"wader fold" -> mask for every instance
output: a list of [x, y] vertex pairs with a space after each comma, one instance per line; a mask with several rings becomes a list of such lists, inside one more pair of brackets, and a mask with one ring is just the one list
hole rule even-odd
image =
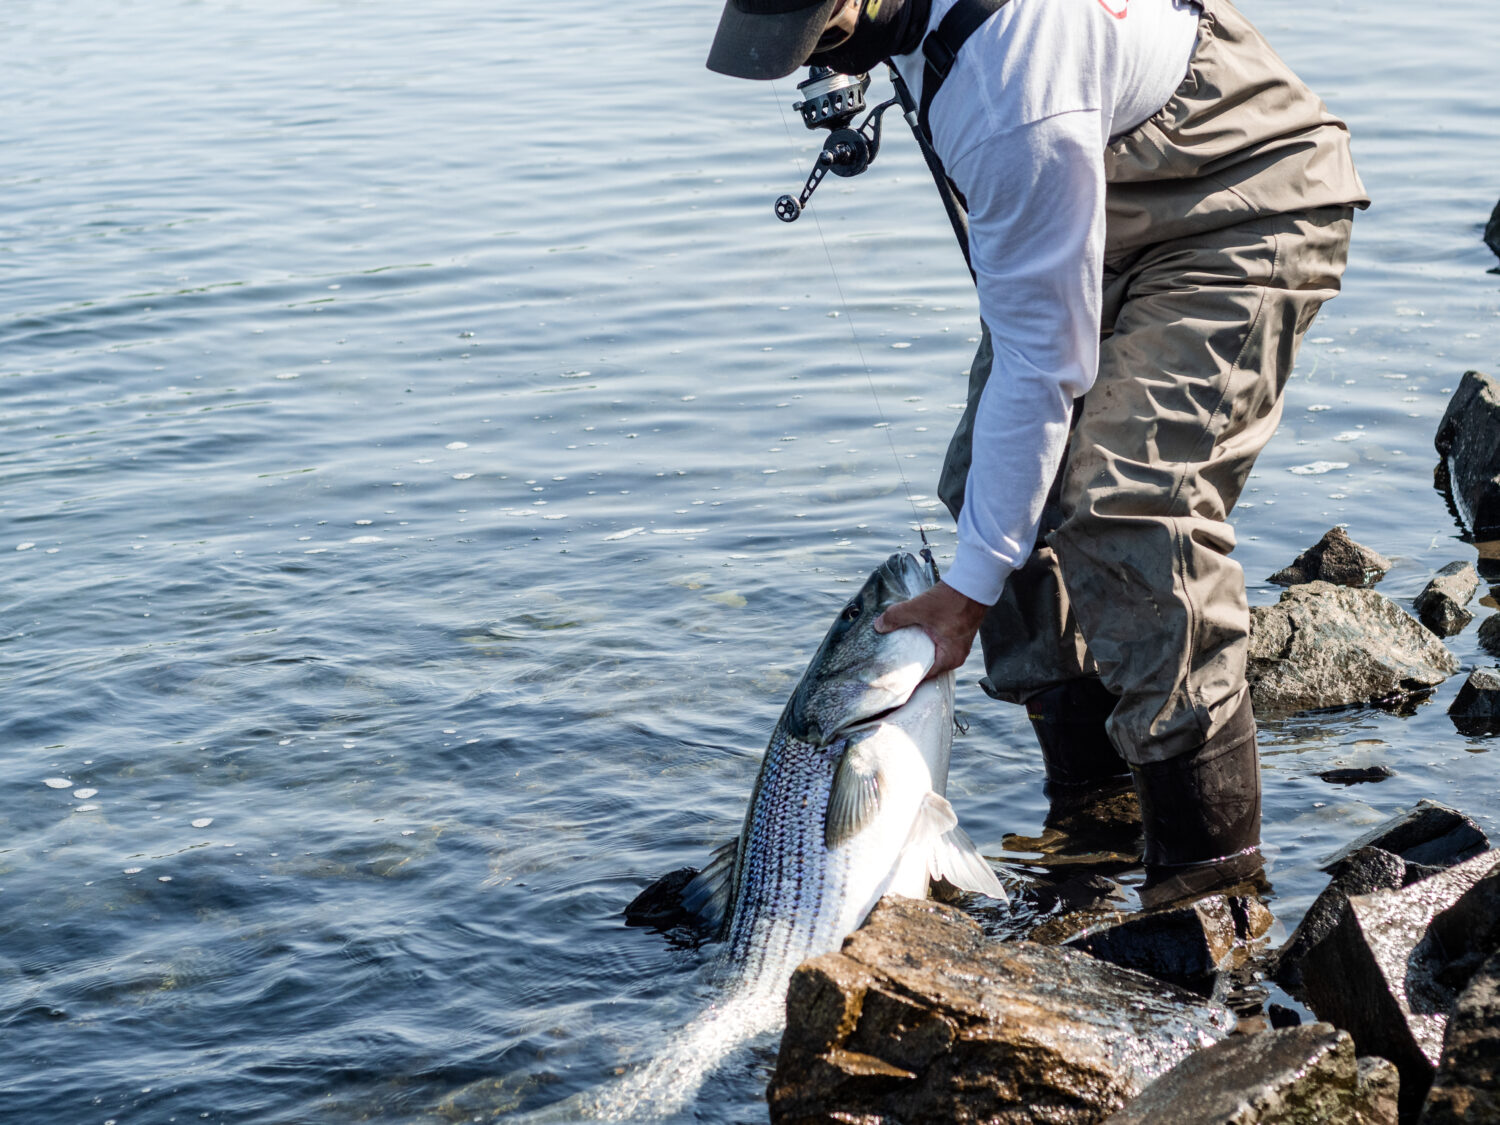
[[[1188, 76], [1164, 108], [1105, 150], [1107, 217], [1100, 362], [1097, 383], [1075, 407], [1074, 430], [1044, 515], [1036, 552], [1012, 577], [980, 630], [990, 694], [1016, 703], [1060, 683], [1096, 674], [1120, 700], [1109, 721], [1110, 738], [1133, 766], [1166, 760], [1201, 746], [1233, 717], [1243, 702], [1249, 617], [1242, 571], [1229, 557], [1235, 538], [1227, 520], [1259, 453], [1276, 428], [1298, 345], [1322, 303], [1337, 293], [1346, 258], [1352, 208], [1368, 204], [1350, 156], [1346, 129], [1295, 76], [1228, 0], [1206, 0]], [[987, 327], [970, 374], [968, 406], [948, 451], [938, 492], [957, 518], [969, 467], [973, 417], [994, 358]]]

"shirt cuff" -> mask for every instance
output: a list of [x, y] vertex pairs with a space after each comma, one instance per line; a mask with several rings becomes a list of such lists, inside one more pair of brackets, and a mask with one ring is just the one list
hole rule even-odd
[[959, 541], [954, 559], [942, 576], [942, 581], [965, 596], [988, 606], [998, 601], [1006, 580], [1014, 568], [980, 546]]

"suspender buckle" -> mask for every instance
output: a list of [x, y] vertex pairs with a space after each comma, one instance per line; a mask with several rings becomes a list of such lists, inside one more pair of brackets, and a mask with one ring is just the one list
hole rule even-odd
[[924, 39], [923, 52], [928, 69], [935, 72], [941, 79], [945, 79], [950, 71], [957, 57], [956, 50], [936, 34], [930, 34]]

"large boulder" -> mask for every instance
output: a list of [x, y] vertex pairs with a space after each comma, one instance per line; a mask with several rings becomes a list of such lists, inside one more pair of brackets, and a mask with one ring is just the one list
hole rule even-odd
[[1422, 1111], [1421, 1125], [1455, 1125], [1462, 1122], [1500, 1122], [1500, 952], [1490, 957], [1472, 977], [1454, 1007], [1447, 1026], [1439, 1069]]
[[962, 912], [935, 902], [887, 898], [839, 951], [806, 961], [792, 978], [787, 1000], [787, 1025], [768, 1095], [773, 1122], [896, 1121], [986, 1122], [995, 1125], [1086, 1125], [1114, 1112], [1187, 1055], [1226, 1036], [1236, 1024], [1228, 1008], [1079, 952], [1022, 942], [990, 942]]
[[1447, 637], [1459, 634], [1472, 620], [1474, 615], [1465, 608], [1478, 590], [1479, 576], [1472, 564], [1462, 561], [1455, 561], [1443, 567], [1414, 600], [1413, 607], [1422, 623], [1439, 636]]
[[1352, 540], [1341, 527], [1333, 527], [1315, 545], [1302, 553], [1287, 567], [1269, 576], [1268, 581], [1286, 587], [1318, 581], [1359, 588], [1373, 587], [1391, 567], [1391, 562], [1376, 552]]
[[1461, 520], [1477, 542], [1500, 538], [1500, 381], [1478, 371], [1468, 371], [1463, 377], [1449, 404], [1436, 432], [1435, 445], [1444, 465], [1448, 493]]
[[1413, 1115], [1425, 1097], [1440, 1057], [1449, 1009], [1457, 997], [1446, 973], [1451, 958], [1428, 930], [1433, 921], [1500, 864], [1500, 851], [1490, 851], [1404, 888], [1351, 897], [1339, 923], [1329, 938], [1312, 949], [1302, 961], [1302, 992], [1317, 1016], [1351, 1032], [1360, 1053], [1388, 1058], [1401, 1071], [1402, 1115]]
[[1302, 993], [1302, 965], [1310, 953], [1328, 940], [1338, 927], [1348, 909], [1350, 898], [1380, 890], [1398, 890], [1405, 882], [1406, 864], [1400, 856], [1378, 847], [1364, 847], [1346, 858], [1337, 870], [1332, 881], [1318, 896], [1288, 940], [1275, 955], [1272, 973], [1275, 980], [1294, 995]]
[[1393, 702], [1436, 686], [1459, 669], [1459, 660], [1434, 636], [1387, 598], [1374, 592], [1314, 581], [1287, 589], [1275, 606], [1253, 607], [1247, 673], [1257, 714], [1272, 715], [1360, 703]]
[[[1106, 1119], [1103, 1125], [1349, 1125], [1361, 1120], [1360, 1071], [1351, 1037], [1326, 1022], [1251, 1035], [1238, 1035], [1193, 1054], [1146, 1089], [1142, 1095], [1120, 1112]], [[1395, 1125], [1394, 1113], [1385, 1122]]]

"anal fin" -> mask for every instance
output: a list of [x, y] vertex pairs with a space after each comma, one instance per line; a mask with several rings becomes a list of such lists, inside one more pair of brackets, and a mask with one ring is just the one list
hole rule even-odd
[[944, 880], [961, 889], [983, 894], [1001, 901], [1007, 901], [1008, 897], [993, 870], [968, 835], [960, 826], [950, 803], [936, 792], [928, 792], [920, 805], [904, 850], [916, 850], [925, 856], [928, 875], [932, 881]]

